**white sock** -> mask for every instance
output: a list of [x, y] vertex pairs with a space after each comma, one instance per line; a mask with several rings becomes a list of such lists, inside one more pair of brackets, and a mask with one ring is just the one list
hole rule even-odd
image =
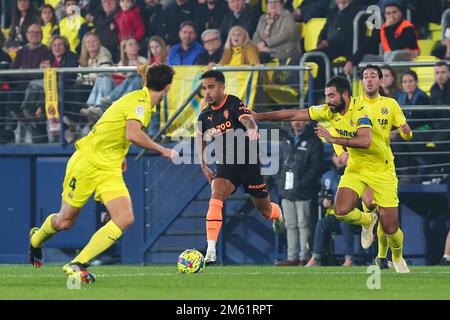
[[444, 255], [443, 257], [448, 261], [450, 261], [450, 255]]
[[207, 240], [208, 248], [207, 247], [207, 252], [214, 252], [215, 254], [216, 250], [216, 241], [214, 240]]

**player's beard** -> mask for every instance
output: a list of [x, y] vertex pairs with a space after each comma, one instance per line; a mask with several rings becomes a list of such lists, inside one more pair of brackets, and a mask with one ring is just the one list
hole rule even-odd
[[340, 98], [340, 103], [336, 105], [332, 104], [329, 104], [330, 107], [334, 107], [329, 110], [333, 113], [338, 113], [343, 110], [345, 109], [345, 103], [344, 99]]

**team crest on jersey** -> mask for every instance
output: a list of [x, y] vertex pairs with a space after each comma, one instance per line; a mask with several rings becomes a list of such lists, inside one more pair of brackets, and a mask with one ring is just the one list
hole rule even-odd
[[210, 121], [210, 123], [213, 119], [213, 116], [211, 115], [207, 117], [208, 121]]
[[382, 116], [383, 115], [387, 115], [388, 113], [388, 109], [384, 107], [384, 108], [381, 109]]
[[144, 117], [144, 107], [142, 106], [138, 106], [136, 109], [136, 115], [140, 117]]
[[228, 109], [225, 109], [223, 113], [223, 114], [226, 120], [227, 119], [229, 118], [229, 113]]

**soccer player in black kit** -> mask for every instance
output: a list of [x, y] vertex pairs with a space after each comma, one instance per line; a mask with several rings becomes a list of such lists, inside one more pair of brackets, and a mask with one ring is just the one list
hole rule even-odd
[[[257, 145], [259, 136], [258, 129], [251, 112], [239, 98], [225, 93], [225, 78], [221, 71], [209, 70], [202, 75], [202, 90], [208, 106], [203, 109], [198, 118], [197, 151], [203, 173], [212, 186], [212, 191], [206, 218], [207, 240], [208, 245], [205, 260], [205, 264], [214, 264], [216, 260], [216, 244], [222, 224], [222, 209], [224, 201], [242, 184], [246, 192], [250, 195], [255, 206], [264, 217], [273, 221], [274, 232], [280, 233], [285, 230], [283, 215], [279, 206], [271, 201], [268, 193], [267, 184], [261, 174], [261, 169], [257, 154], [253, 158], [250, 149], [251, 144]], [[207, 165], [204, 158], [204, 152], [208, 139], [212, 139], [215, 144], [216, 170], [215, 174]], [[246, 135], [237, 134], [239, 130]], [[220, 141], [223, 145], [219, 146]]]

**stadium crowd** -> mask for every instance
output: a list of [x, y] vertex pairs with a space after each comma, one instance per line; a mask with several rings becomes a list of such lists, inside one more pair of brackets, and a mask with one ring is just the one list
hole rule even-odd
[[[306, 50], [299, 31], [299, 24], [305, 24], [315, 18], [326, 18], [313, 51], [323, 52], [334, 63], [339, 57], [339, 74], [350, 75], [359, 62], [372, 61], [384, 62], [382, 88], [385, 95], [396, 99], [401, 106], [414, 105], [450, 105], [449, 65], [444, 60], [450, 60], [450, 22], [442, 37], [427, 56], [435, 56], [434, 82], [429, 90], [420, 87], [418, 73], [409, 69], [400, 70], [389, 67], [391, 61], [412, 61], [423, 55], [418, 41], [431, 37], [430, 23], [440, 24], [442, 12], [450, 5], [450, 1], [386, 0], [261, 0], [247, 2], [243, 0], [101, 0], [83, 1], [71, 0], [19, 0], [3, 2], [7, 5], [3, 10], [7, 28], [0, 34], [0, 69], [18, 69], [64, 67], [138, 66], [138, 71], [148, 64], [165, 63], [173, 66], [186, 65], [259, 65], [277, 60], [280, 64], [297, 63]], [[67, 93], [64, 120], [66, 128], [64, 136], [69, 143], [86, 134], [108, 106], [126, 93], [142, 88], [142, 77], [139, 73], [94, 73], [64, 77], [65, 85], [74, 88], [76, 93]], [[6, 99], [0, 110], [0, 143], [26, 142], [26, 132], [31, 131], [32, 143], [54, 142], [56, 138], [47, 125], [43, 102], [44, 89], [41, 75], [0, 76], [0, 92]], [[298, 234], [287, 234], [292, 245], [288, 248], [288, 261], [284, 264], [297, 263], [315, 265], [320, 263], [322, 241], [319, 236], [325, 230], [340, 229], [351, 242], [352, 232], [331, 217], [316, 226], [314, 248], [309, 247], [309, 238], [313, 235], [308, 210], [299, 208], [308, 206], [313, 192], [307, 188], [297, 188], [295, 193], [281, 194], [288, 230], [291, 224]], [[360, 32], [360, 48], [353, 53], [353, 21], [358, 12], [365, 9], [370, 5], [379, 5], [385, 22], [369, 35]], [[443, 129], [444, 122], [434, 123], [423, 118], [432, 118], [437, 115], [431, 109], [427, 114], [406, 112], [408, 119], [422, 119], [412, 124], [414, 130]], [[293, 135], [284, 142], [293, 146], [318, 143], [303, 124], [293, 124]], [[429, 149], [449, 152], [448, 145], [437, 145], [432, 142], [450, 140], [449, 132], [443, 132], [430, 137], [425, 135], [417, 138], [430, 140]], [[311, 58], [320, 68], [315, 82], [319, 89], [325, 76], [323, 60]], [[333, 167], [322, 179], [322, 191], [326, 194], [326, 175], [335, 177], [340, 170], [340, 165], [335, 162]], [[303, 176], [303, 186], [310, 186], [312, 180], [320, 181], [319, 171], [313, 172], [308, 164], [312, 177]], [[418, 152], [417, 146], [394, 146], [394, 151], [404, 151], [406, 147]], [[352, 253], [350, 243], [344, 264], [351, 265]], [[411, 21], [406, 20], [406, 7], [411, 10]], [[450, 118], [450, 112], [439, 113], [438, 117]], [[330, 206], [325, 195], [323, 202], [325, 210]], [[278, 184], [285, 187], [286, 181], [281, 179]], [[425, 158], [419, 165], [430, 164]], [[401, 164], [406, 167], [412, 164], [408, 162]], [[78, 123], [87, 123], [81, 129]]]

